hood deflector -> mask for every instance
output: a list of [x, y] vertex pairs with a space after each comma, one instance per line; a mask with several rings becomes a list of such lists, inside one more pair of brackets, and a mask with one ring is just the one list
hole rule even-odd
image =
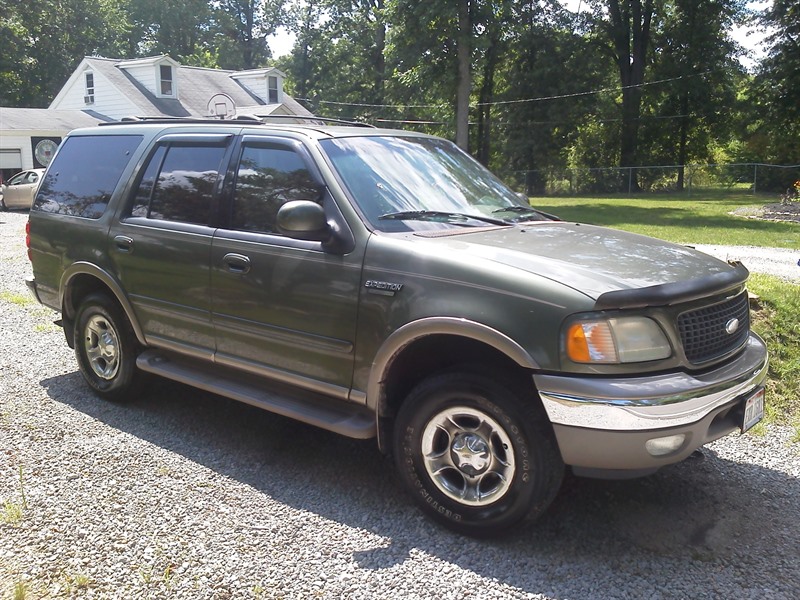
[[749, 276], [749, 271], [741, 262], [730, 263], [734, 269], [700, 278], [634, 289], [617, 290], [604, 293], [598, 297], [595, 306], [596, 310], [615, 309], [642, 308], [650, 306], [659, 306], [672, 305], [690, 301], [742, 285], [746, 282]]

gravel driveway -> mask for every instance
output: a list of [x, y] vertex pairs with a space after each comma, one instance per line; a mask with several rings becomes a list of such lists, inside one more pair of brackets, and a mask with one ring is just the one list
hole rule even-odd
[[30, 270], [23, 247], [25, 214], [0, 212], [0, 599], [13, 598], [16, 585], [23, 584], [29, 598], [422, 598], [441, 599], [544, 598], [564, 600], [590, 598], [799, 598], [800, 586], [800, 445], [790, 443], [791, 430], [770, 426], [763, 435], [732, 435], [704, 449], [704, 455], [640, 480], [610, 482], [570, 478], [545, 519], [500, 541], [478, 541], [448, 533], [421, 516], [401, 489], [388, 460], [381, 457], [373, 442], [354, 441], [173, 383], [158, 382], [133, 405], [115, 405], [94, 398], [83, 383], [60, 329], [51, 324], [54, 314], [29, 300], [22, 278]]
[[744, 246], [692, 245], [698, 250], [724, 260], [739, 260], [752, 272], [769, 274], [786, 280], [800, 283], [800, 250]]

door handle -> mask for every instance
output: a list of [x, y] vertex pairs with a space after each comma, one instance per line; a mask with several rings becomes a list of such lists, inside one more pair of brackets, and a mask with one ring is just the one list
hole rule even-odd
[[134, 240], [127, 236], [119, 235], [114, 237], [114, 242], [116, 246], [119, 251], [128, 253], [132, 252], [133, 248]]
[[223, 261], [225, 264], [228, 271], [237, 274], [245, 274], [249, 272], [251, 264], [250, 259], [246, 256], [234, 253], [230, 253], [223, 256]]

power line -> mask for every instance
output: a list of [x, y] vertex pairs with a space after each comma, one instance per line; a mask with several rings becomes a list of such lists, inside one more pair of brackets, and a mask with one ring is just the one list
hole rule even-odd
[[512, 100], [478, 103], [473, 106], [489, 106], [513, 104], [525, 103], [585, 96], [612, 92], [616, 92], [666, 83], [699, 76], [706, 75], [713, 72], [709, 70], [701, 73], [686, 75], [634, 85], [615, 88], [606, 88], [594, 91], [580, 92], [528, 99]]
[[[603, 88], [596, 90], [523, 99], [476, 103], [470, 104], [471, 108], [483, 106], [494, 106], [537, 102], [587, 96], [605, 93], [615, 93], [631, 89], [642, 88], [710, 74], [714, 70], [710, 70], [699, 73], [685, 75], [634, 85], [611, 88]], [[392, 104], [362, 103], [322, 100], [306, 98], [295, 98], [299, 100], [319, 104], [365, 108], [391, 108], [395, 109], [422, 108], [449, 109], [450, 105], [442, 103], [436, 104]]]
[[[493, 119], [491, 122], [492, 126], [505, 126], [522, 127], [544, 125], [559, 125], [563, 124], [574, 123], [574, 120], [553, 120], [531, 121], [519, 122], [521, 121], [498, 121]], [[452, 121], [419, 120], [405, 119], [372, 118], [368, 121], [376, 123], [387, 123], [417, 125], [452, 125]], [[666, 120], [682, 119], [691, 117], [696, 118], [703, 118], [709, 115], [691, 113], [690, 114], [668, 115], [648, 115], [639, 117], [634, 121], [643, 121]], [[606, 123], [623, 122], [622, 118], [597, 119], [595, 122]], [[469, 126], [479, 125], [477, 121], [470, 121]]]

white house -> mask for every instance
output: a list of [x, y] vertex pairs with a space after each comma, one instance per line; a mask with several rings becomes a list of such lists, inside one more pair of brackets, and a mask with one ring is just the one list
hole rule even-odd
[[119, 120], [128, 117], [193, 117], [198, 118], [244, 114], [261, 116], [280, 115], [296, 115], [306, 117], [313, 115], [283, 91], [284, 73], [274, 68], [234, 71], [183, 66], [167, 55], [127, 60], [90, 57], [83, 59], [47, 109], [24, 109], [0, 107], [0, 172], [4, 179], [19, 170], [46, 166], [55, 147], [68, 132], [75, 128], [93, 125], [99, 122]]
[[162, 55], [143, 59], [119, 60], [94, 57], [85, 57], [50, 105], [50, 109], [90, 111], [114, 120], [135, 116], [206, 117], [237, 113], [268, 115], [313, 115], [283, 91], [284, 74], [274, 67], [240, 72], [224, 70], [182, 66], [168, 56]]
[[55, 150], [63, 137], [72, 129], [94, 125], [104, 119], [79, 111], [0, 107], [0, 181], [5, 181], [19, 171], [47, 166]]

